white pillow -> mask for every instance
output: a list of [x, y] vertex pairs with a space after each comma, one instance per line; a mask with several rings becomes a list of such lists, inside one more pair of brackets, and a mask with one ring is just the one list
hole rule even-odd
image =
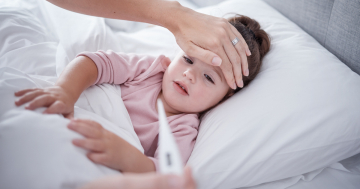
[[310, 36], [267, 4], [259, 0], [238, 0], [225, 2], [217, 6], [202, 9], [201, 12], [210, 13], [221, 16], [229, 12], [233, 12], [246, 15], [257, 20], [272, 39], [271, 50], [265, 57], [259, 74], [252, 83], [227, 101], [210, 111], [202, 120], [196, 144], [188, 163], [193, 167], [195, 176], [200, 188], [234, 188], [252, 186], [267, 182], [278, 180], [302, 174], [325, 167], [360, 152], [360, 76], [352, 71]]

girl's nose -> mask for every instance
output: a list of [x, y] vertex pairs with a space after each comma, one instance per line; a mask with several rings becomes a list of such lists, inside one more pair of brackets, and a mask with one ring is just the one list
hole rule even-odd
[[195, 83], [195, 76], [193, 72], [191, 71], [193, 70], [188, 69], [187, 70], [183, 72], [183, 76], [188, 78], [191, 82], [191, 83]]

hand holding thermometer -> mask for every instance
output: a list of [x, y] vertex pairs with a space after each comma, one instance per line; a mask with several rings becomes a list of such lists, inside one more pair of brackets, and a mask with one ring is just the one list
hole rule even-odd
[[159, 146], [159, 161], [160, 173], [165, 174], [173, 174], [182, 175], [183, 173], [183, 166], [180, 154], [178, 148], [167, 121], [165, 112], [162, 101], [158, 98], [157, 103], [159, 118], [159, 138], [158, 142]]

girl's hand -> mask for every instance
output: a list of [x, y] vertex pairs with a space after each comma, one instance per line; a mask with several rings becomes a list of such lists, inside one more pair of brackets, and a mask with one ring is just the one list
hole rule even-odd
[[38, 88], [32, 89], [27, 89], [15, 92], [15, 96], [22, 97], [15, 101], [15, 106], [19, 106], [28, 102], [31, 102], [25, 106], [25, 109], [34, 110], [40, 107], [49, 107], [42, 113], [53, 114], [61, 114], [65, 117], [69, 119], [73, 117], [75, 100], [72, 98], [70, 96], [62, 87], [58, 86], [49, 87], [42, 89]]
[[87, 155], [88, 158], [95, 163], [101, 164], [114, 169], [119, 170], [123, 170], [124, 166], [122, 165], [126, 163], [126, 156], [129, 156], [127, 148], [130, 144], [123, 139], [119, 137], [111, 132], [103, 128], [100, 124], [96, 122], [91, 120], [81, 119], [72, 119], [70, 123], [68, 124], [68, 128], [84, 136], [86, 139], [74, 139], [72, 142], [74, 145], [85, 149], [90, 151]]

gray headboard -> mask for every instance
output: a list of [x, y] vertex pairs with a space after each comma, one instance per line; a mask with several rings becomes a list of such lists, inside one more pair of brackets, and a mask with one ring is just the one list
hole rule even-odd
[[263, 0], [266, 2], [295, 23], [312, 36], [321, 44], [354, 71], [360, 75], [360, 0]]

